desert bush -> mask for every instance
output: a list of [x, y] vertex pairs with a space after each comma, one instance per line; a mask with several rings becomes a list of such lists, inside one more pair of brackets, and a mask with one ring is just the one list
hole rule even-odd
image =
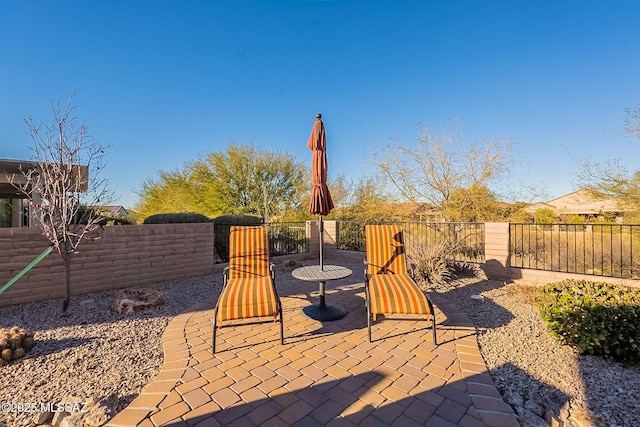
[[340, 221], [340, 227], [338, 248], [343, 250], [360, 251], [365, 251], [365, 224], [363, 223], [348, 221]]
[[563, 344], [567, 344], [575, 348], [582, 354], [595, 355], [625, 363], [640, 364], [640, 290], [624, 286], [598, 282], [567, 280], [561, 282], [549, 284], [539, 289], [536, 294], [537, 304], [550, 332]]
[[126, 225], [130, 225], [135, 223], [134, 219], [124, 216], [118, 215], [116, 216], [107, 216], [103, 217], [100, 221], [100, 225], [107, 226]]
[[233, 225], [249, 226], [262, 224], [262, 218], [250, 215], [224, 215], [215, 218], [213, 221], [214, 225], [214, 247], [218, 257], [221, 262], [225, 262], [228, 261], [228, 246], [230, 227]]
[[553, 210], [549, 208], [540, 208], [534, 212], [534, 220], [536, 224], [553, 224], [556, 218], [555, 214]]
[[144, 220], [143, 224], [159, 224], [182, 223], [205, 223], [210, 222], [210, 219], [204, 215], [196, 213], [164, 213], [162, 214], [158, 214], [152, 215], [148, 217]]
[[10, 328], [0, 328], [0, 366], [10, 363], [13, 360], [23, 357], [34, 345], [34, 334], [26, 331], [18, 326], [14, 326]]
[[451, 279], [454, 269], [454, 262], [450, 257], [454, 250], [452, 242], [442, 239], [428, 241], [417, 239], [410, 239], [407, 244], [407, 258], [412, 268], [415, 279], [429, 285], [438, 286], [446, 283], [446, 281]]
[[269, 236], [271, 256], [284, 255], [307, 252], [306, 224], [302, 222], [290, 222], [288, 223], [277, 223], [269, 225]]

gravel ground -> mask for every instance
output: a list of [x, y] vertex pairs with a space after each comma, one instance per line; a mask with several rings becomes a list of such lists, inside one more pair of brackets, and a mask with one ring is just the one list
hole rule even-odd
[[[504, 400], [514, 408], [523, 426], [549, 426], [553, 418], [562, 421], [565, 426], [615, 426], [640, 427], [640, 370], [627, 367], [592, 356], [581, 356], [569, 346], [560, 346], [549, 333], [534, 302], [534, 288], [525, 286], [485, 280], [477, 278], [464, 278], [432, 290], [453, 301], [470, 317], [477, 329], [480, 349], [492, 377]], [[471, 295], [481, 295], [483, 299], [473, 299]]]
[[[25, 403], [68, 402], [74, 396], [81, 401], [96, 400], [112, 415], [129, 404], [156, 375], [162, 364], [162, 333], [171, 319], [196, 303], [215, 298], [220, 290], [222, 277], [218, 275], [174, 281], [150, 286], [166, 295], [166, 304], [128, 315], [119, 314], [113, 309], [117, 290], [72, 297], [69, 316], [61, 317], [61, 299], [0, 308], [0, 327], [20, 326], [35, 333], [36, 345], [25, 357], [0, 368], [0, 403]], [[640, 371], [596, 358], [579, 356], [567, 346], [559, 346], [548, 333], [533, 302], [531, 290], [525, 287], [484, 280], [480, 278], [462, 278], [431, 290], [454, 302], [470, 316], [477, 328], [481, 352], [493, 378], [504, 399], [519, 414], [522, 426], [550, 426], [552, 417], [562, 420], [568, 426], [640, 426]], [[12, 412], [10, 406], [3, 406], [0, 416], [0, 422], [12, 427], [29, 425], [37, 414]], [[472, 299], [470, 295], [482, 295], [484, 300]], [[290, 276], [281, 273], [279, 281]], [[363, 268], [359, 263], [352, 268]]]
[[149, 308], [133, 314], [118, 314], [114, 309], [117, 291], [106, 291], [72, 297], [68, 317], [61, 316], [62, 299], [0, 307], [0, 327], [20, 326], [35, 333], [35, 346], [25, 357], [0, 368], [0, 404], [14, 404], [14, 406], [4, 406], [0, 412], [0, 426], [4, 420], [8, 427], [29, 425], [39, 413], [18, 412], [16, 404], [65, 403], [71, 402], [74, 395], [84, 402], [94, 398], [103, 402], [104, 406], [111, 409], [111, 416], [128, 405], [155, 377], [162, 365], [162, 335], [171, 318], [198, 303], [214, 298], [221, 288], [222, 278], [217, 275], [174, 281], [148, 286], [163, 293], [167, 302], [163, 305]]

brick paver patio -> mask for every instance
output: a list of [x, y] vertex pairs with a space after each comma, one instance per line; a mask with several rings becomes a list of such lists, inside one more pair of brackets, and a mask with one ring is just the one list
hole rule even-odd
[[174, 318], [163, 335], [165, 363], [154, 381], [126, 408], [115, 416], [107, 425], [111, 427], [199, 426], [414, 426], [519, 426], [518, 421], [511, 408], [502, 400], [489, 375], [478, 348], [473, 325], [451, 302], [433, 297], [437, 312], [438, 346], [433, 346], [429, 321], [378, 321], [373, 328], [373, 343], [368, 343], [362, 264], [355, 264], [353, 275], [349, 278], [327, 283], [327, 302], [339, 304], [349, 311], [344, 318], [324, 323], [306, 318], [301, 313], [301, 307], [317, 302], [318, 285], [292, 279], [289, 273], [278, 272], [275, 282], [282, 300], [284, 314], [285, 346], [279, 344], [279, 326], [272, 321], [249, 325], [225, 326], [218, 333], [217, 354], [211, 354], [213, 301], [201, 304]]

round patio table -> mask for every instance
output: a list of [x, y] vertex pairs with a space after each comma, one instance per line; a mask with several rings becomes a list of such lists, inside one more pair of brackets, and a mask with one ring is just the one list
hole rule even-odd
[[326, 281], [340, 279], [348, 277], [352, 274], [352, 270], [344, 267], [333, 265], [315, 265], [298, 268], [292, 271], [293, 277], [300, 280], [309, 281], [315, 281], [319, 282], [319, 288], [320, 300], [318, 305], [313, 305], [302, 307], [302, 314], [314, 320], [325, 321], [336, 320], [345, 316], [347, 312], [344, 308], [336, 305], [327, 305], [325, 301], [325, 287]]

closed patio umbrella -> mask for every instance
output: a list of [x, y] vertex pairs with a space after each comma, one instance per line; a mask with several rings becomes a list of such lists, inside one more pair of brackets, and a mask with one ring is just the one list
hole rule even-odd
[[324, 125], [322, 119], [322, 115], [318, 113], [308, 142], [307, 147], [312, 150], [312, 164], [311, 168], [312, 184], [312, 191], [309, 212], [313, 215], [319, 215], [320, 253], [320, 266], [323, 267], [323, 229], [322, 216], [328, 215], [334, 206], [327, 184], [327, 180], [328, 168], [326, 150], [326, 137]]

